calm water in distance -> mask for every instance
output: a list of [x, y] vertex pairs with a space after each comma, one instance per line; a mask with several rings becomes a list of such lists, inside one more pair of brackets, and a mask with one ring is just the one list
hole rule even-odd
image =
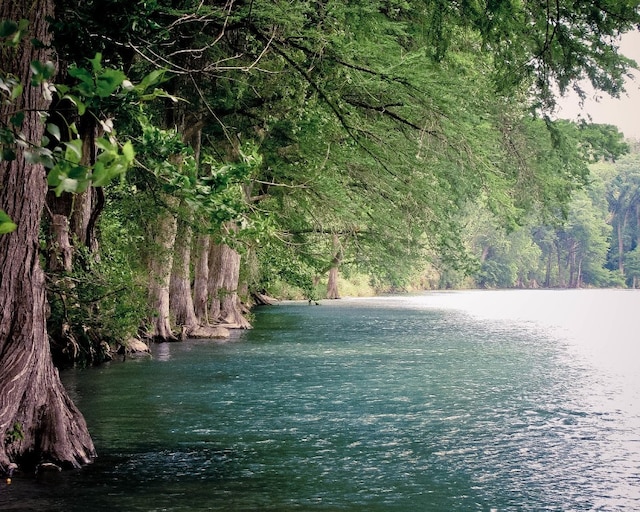
[[619, 290], [446, 292], [325, 302], [320, 307], [295, 302], [257, 310], [253, 330], [241, 333], [231, 342], [193, 341], [155, 346], [153, 358], [132, 360], [95, 369], [64, 372], [63, 380], [88, 421], [101, 457], [86, 469], [41, 477], [17, 476], [10, 487], [0, 482], [0, 510], [103, 511], [299, 511], [303, 510], [402, 511], [640, 511], [640, 292]]

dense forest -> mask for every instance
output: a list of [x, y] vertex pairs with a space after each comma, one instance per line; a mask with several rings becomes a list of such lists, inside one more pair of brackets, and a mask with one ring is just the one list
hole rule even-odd
[[91, 461], [96, 454], [84, 420], [61, 386], [56, 366], [100, 363], [136, 338], [156, 341], [227, 336], [229, 329], [250, 328], [250, 307], [284, 296], [339, 298], [339, 276], [364, 280], [375, 292], [433, 287], [590, 286], [636, 286], [640, 269], [637, 247], [640, 222], [637, 148], [631, 148], [614, 127], [553, 120], [557, 96], [588, 84], [615, 96], [622, 94], [624, 78], [636, 64], [619, 53], [619, 36], [640, 24], [638, 2], [613, 0], [555, 2], [414, 0], [298, 1], [134, 1], [4, 0], [0, 7], [0, 400], [0, 471], [44, 460], [75, 467]]
[[[594, 155], [594, 162], [589, 165], [589, 181], [586, 187], [573, 191], [563, 211], [558, 210], [557, 216], [530, 216], [514, 229], [510, 230], [497, 223], [495, 217], [478, 207], [474, 208], [473, 215], [468, 214], [464, 230], [466, 247], [476, 258], [476, 269], [466, 276], [448, 272], [438, 286], [453, 287], [464, 285], [477, 287], [500, 288], [522, 287], [529, 288], [546, 287], [572, 288], [587, 287], [637, 287], [639, 282], [638, 247], [640, 165], [638, 142], [621, 143], [616, 133], [616, 144], [624, 155], [618, 158], [613, 155]], [[611, 134], [616, 128], [608, 127]]]

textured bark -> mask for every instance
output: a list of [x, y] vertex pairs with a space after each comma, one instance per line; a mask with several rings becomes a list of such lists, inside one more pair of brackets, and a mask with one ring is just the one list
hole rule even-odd
[[54, 192], [50, 190], [46, 195], [46, 209], [48, 225], [47, 254], [47, 269], [54, 272], [65, 271], [70, 271], [72, 267], [73, 248], [71, 243], [69, 219], [72, 210], [73, 198], [70, 193], [64, 193], [57, 197]]
[[209, 292], [211, 303], [209, 311], [209, 318], [214, 323], [219, 323], [232, 328], [249, 329], [251, 325], [242, 313], [242, 308], [238, 294], [238, 290], [240, 263], [240, 254], [226, 244], [219, 244], [211, 243], [209, 258]]
[[565, 288], [564, 270], [562, 260], [562, 252], [560, 243], [557, 240], [555, 243], [557, 261], [558, 275], [558, 287]]
[[[46, 306], [44, 274], [39, 261], [39, 231], [47, 187], [43, 166], [26, 164], [22, 149], [18, 148], [16, 161], [0, 163], [0, 208], [6, 211], [18, 226], [15, 232], [0, 237], [0, 471], [5, 471], [10, 463], [46, 459], [76, 467], [92, 460], [95, 450], [82, 415], [70, 400], [52, 363], [46, 328]], [[28, 19], [32, 37], [48, 43], [46, 18], [54, 13], [51, 0], [4, 0], [0, 4], [0, 19]], [[27, 86], [15, 105], [0, 104], [0, 121], [6, 123], [14, 111], [22, 109], [25, 113], [23, 131], [29, 141], [41, 141], [43, 128], [38, 115], [48, 107], [41, 90]], [[0, 52], [0, 68], [19, 77], [24, 85], [30, 83], [29, 69], [31, 60], [47, 60], [46, 49], [32, 46], [28, 37], [16, 52]]]
[[102, 188], [96, 188], [90, 187], [86, 192], [76, 195], [70, 222], [70, 229], [76, 240], [88, 249], [93, 259], [98, 259], [99, 247], [98, 236], [96, 230], [97, 220], [104, 207], [104, 192]]
[[[151, 254], [149, 258], [149, 304], [154, 315], [150, 323], [150, 337], [157, 341], [166, 341], [175, 339], [171, 326], [170, 318], [169, 295], [174, 244], [176, 235], [176, 218], [169, 210], [163, 210], [155, 221]], [[166, 197], [167, 202], [173, 202], [172, 198]]]
[[211, 242], [208, 260], [209, 264], [209, 269], [208, 290], [210, 303], [209, 310], [209, 318], [211, 323], [221, 323], [221, 304], [218, 291], [222, 285], [223, 278], [221, 270], [223, 253], [222, 245]]
[[[194, 215], [192, 209], [186, 201], [182, 200], [180, 206], [180, 210], [185, 216], [178, 221], [174, 252], [174, 257], [170, 287], [170, 309], [177, 325], [182, 326], [183, 337], [195, 332], [199, 325], [199, 321], [196, 315], [191, 290], [191, 255], [193, 234], [192, 225]], [[183, 140], [193, 148], [195, 161], [199, 163], [201, 143], [201, 123], [192, 120], [193, 122], [185, 120], [182, 124]]]
[[[104, 192], [102, 188], [89, 187], [85, 192], [75, 195], [72, 213], [70, 221], [71, 231], [80, 244], [84, 245], [95, 258], [98, 254], [98, 239], [96, 231], [97, 220], [104, 207]], [[82, 140], [82, 164], [90, 166], [96, 162], [96, 150], [95, 140], [102, 135], [102, 131], [92, 114], [85, 114], [78, 120], [79, 134]]]
[[207, 312], [208, 294], [209, 264], [210, 235], [200, 235], [197, 239], [194, 249], [197, 253], [194, 274], [194, 294], [193, 298], [194, 306], [194, 311], [199, 324], [205, 325], [209, 323]]
[[[56, 296], [61, 300], [79, 306], [74, 284], [64, 273], [72, 272], [74, 262], [88, 269], [91, 262], [87, 258], [98, 262], [98, 239], [96, 231], [96, 223], [104, 205], [104, 189], [91, 187], [79, 194], [62, 193], [59, 197], [52, 191], [47, 192], [46, 211], [48, 213], [47, 264], [49, 275], [63, 291]], [[100, 362], [105, 356], [104, 343], [99, 334], [91, 331], [87, 326], [77, 324], [83, 320], [63, 318], [60, 323], [49, 321], [49, 331], [52, 353], [55, 361], [60, 364], [72, 364], [86, 357], [83, 363]], [[54, 122], [65, 125], [75, 122], [79, 127], [79, 134], [83, 142], [81, 163], [89, 167], [95, 163], [96, 151], [95, 139], [100, 134], [92, 113], [78, 118], [68, 118], [72, 109], [68, 111], [63, 108], [62, 113], [53, 109], [50, 114]], [[77, 251], [77, 247], [85, 247], [89, 251]]]
[[[184, 327], [184, 330], [187, 335], [192, 331], [196, 329], [199, 323], [195, 313], [191, 290], [190, 268], [191, 254], [192, 232], [190, 224], [190, 219], [177, 221], [177, 231], [173, 256], [173, 265], [170, 284], [170, 309], [176, 325]], [[183, 203], [183, 208], [187, 206]]]
[[55, 214], [51, 216], [50, 225], [49, 258], [48, 267], [51, 272], [69, 272], [72, 270], [73, 254], [73, 248], [70, 242], [69, 229], [69, 220], [67, 216], [62, 214]]
[[338, 279], [339, 269], [337, 265], [333, 265], [329, 270], [328, 277], [326, 299], [340, 299], [338, 284]]

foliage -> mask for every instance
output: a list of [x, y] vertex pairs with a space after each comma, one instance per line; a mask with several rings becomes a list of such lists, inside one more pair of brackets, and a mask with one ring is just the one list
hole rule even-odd
[[[506, 287], [535, 285], [572, 287], [589, 286], [637, 286], [637, 211], [638, 169], [637, 154], [611, 157], [617, 151], [623, 151], [630, 146], [620, 143], [620, 132], [612, 133], [609, 126], [592, 125], [585, 131], [585, 126], [573, 126], [573, 133], [585, 139], [574, 139], [587, 161], [600, 154], [602, 160], [591, 165], [589, 183], [585, 189], [573, 191], [564, 211], [559, 210], [555, 219], [546, 215], [527, 218], [522, 227], [511, 233], [501, 230], [493, 217], [476, 206], [472, 215], [467, 215], [467, 237], [474, 253], [482, 260], [481, 270], [474, 274], [476, 285]], [[516, 247], [521, 247], [523, 242], [530, 246], [529, 251], [509, 253]], [[522, 241], [517, 245], [513, 245], [516, 240]]]
[[[553, 87], [565, 91], [586, 77], [599, 89], [618, 95], [631, 61], [618, 54], [617, 35], [638, 23], [637, 3], [603, 0], [597, 9], [565, 0], [547, 4], [514, 1], [478, 2], [359, 0], [351, 2], [168, 2], [60, 1], [52, 29], [62, 68], [59, 83], [50, 84], [54, 69], [51, 63], [33, 63], [34, 83], [45, 87], [59, 113], [70, 107], [73, 113], [48, 118], [46, 139], [27, 142], [30, 161], [48, 167], [48, 182], [56, 193], [85, 191], [90, 186], [106, 186], [107, 202], [103, 217], [101, 266], [76, 279], [74, 294], [82, 294], [87, 305], [123, 286], [126, 279], [138, 284], [145, 277], [141, 257], [149, 247], [144, 225], [163, 208], [194, 222], [194, 226], [254, 257], [251, 286], [266, 290], [277, 280], [290, 282], [314, 298], [318, 279], [338, 260], [343, 274], [368, 274], [376, 287], [409, 288], [417, 268], [434, 267], [453, 277], [472, 272], [483, 286], [510, 286], [550, 280], [544, 271], [552, 254], [567, 262], [570, 244], [581, 241], [571, 254], [580, 260], [582, 278], [594, 283], [608, 280], [599, 270], [608, 230], [601, 209], [589, 214], [593, 197], [575, 193], [589, 183], [587, 161], [618, 160], [628, 149], [614, 128], [550, 121], [546, 116], [553, 104]], [[74, 119], [90, 116], [105, 133], [96, 139], [97, 155], [89, 167], [83, 159], [81, 136]], [[0, 131], [3, 159], [12, 159], [22, 123], [19, 111]], [[6, 48], [18, 45], [26, 26], [3, 21], [0, 34]], [[14, 101], [24, 90], [15, 77], [0, 75], [0, 93], [4, 101]], [[129, 327], [113, 325], [114, 332], [131, 331], [132, 317], [112, 304], [102, 303], [99, 311], [116, 311]], [[131, 310], [140, 306], [138, 288], [119, 297]], [[636, 247], [629, 219], [623, 245], [629, 253]], [[610, 185], [610, 203], [630, 196]], [[187, 135], [196, 128], [203, 130], [201, 148]], [[0, 233], [14, 228], [0, 213]], [[223, 231], [228, 222], [242, 229]]]
[[[82, 142], [75, 124], [61, 125], [58, 120], [62, 117], [53, 118], [42, 112], [47, 134], [41, 141], [28, 141], [21, 130], [25, 117], [23, 111], [17, 109], [7, 124], [3, 121], [0, 127], [0, 161], [10, 161], [16, 159], [15, 146], [19, 145], [26, 148], [25, 157], [30, 164], [41, 164], [48, 169], [48, 182], [58, 196], [63, 192], [81, 193], [90, 186], [102, 186], [124, 173], [133, 162], [135, 153], [130, 140], [120, 144], [117, 139], [112, 120], [108, 118], [101, 119], [100, 114], [105, 102], [127, 103], [146, 101], [169, 96], [156, 87], [164, 74], [160, 69], [144, 77], [138, 85], [132, 84], [121, 70], [103, 66], [101, 53], [96, 53], [94, 57], [87, 60], [91, 68], [81, 67], [73, 63], [66, 72], [75, 82], [70, 85], [50, 83], [56, 72], [53, 62], [31, 62], [31, 86], [40, 88], [47, 99], [73, 105], [78, 116], [93, 115], [100, 124], [106, 135], [94, 141], [98, 151], [96, 160], [89, 166], [82, 159]], [[18, 23], [4, 19], [0, 24], [0, 51], [8, 51], [20, 44], [28, 29], [28, 24], [24, 19]], [[24, 92], [24, 86], [17, 78], [0, 70], [0, 100], [14, 104]], [[0, 220], [0, 232], [5, 233], [15, 228], [3, 211]]]
[[[247, 215], [247, 206], [241, 185], [252, 177], [261, 163], [261, 156], [255, 146], [249, 143], [238, 149], [237, 162], [221, 162], [205, 148], [197, 163], [192, 147], [183, 141], [183, 136], [175, 129], [161, 129], [144, 116], [137, 116], [141, 132], [137, 139], [138, 157], [138, 164], [126, 181], [137, 191], [149, 194], [157, 201], [164, 194], [183, 199], [197, 219], [206, 219], [206, 231], [217, 231], [225, 222], [237, 220]], [[243, 222], [244, 228], [249, 225]]]
[[25, 438], [23, 428], [21, 423], [15, 422], [10, 430], [7, 430], [5, 437], [4, 444], [6, 445], [10, 445]]
[[623, 135], [615, 126], [609, 125], [581, 123], [579, 127], [580, 131], [580, 138], [583, 143], [586, 158], [593, 162], [597, 162], [603, 160], [608, 160], [613, 162], [630, 151], [630, 145], [624, 141]]
[[[77, 249], [81, 254], [75, 260], [72, 272], [61, 274], [49, 274], [48, 287], [48, 296], [51, 312], [47, 322], [50, 333], [63, 333], [52, 340], [52, 349], [55, 361], [60, 365], [74, 364], [87, 365], [100, 363], [110, 358], [113, 347], [137, 335], [140, 325], [140, 319], [147, 315], [147, 303], [145, 275], [146, 269], [139, 258], [143, 235], [140, 229], [135, 229], [122, 217], [123, 213], [108, 207], [100, 221], [101, 243], [100, 259], [96, 261], [80, 244]], [[113, 189], [121, 185], [111, 185]]]
[[4, 234], [9, 233], [15, 230], [17, 226], [11, 219], [4, 211], [0, 210], [0, 235]]
[[[95, 142], [100, 151], [94, 166], [90, 167], [82, 164], [82, 142], [74, 125], [63, 127], [53, 122], [47, 122], [47, 135], [40, 141], [28, 141], [21, 131], [24, 115], [22, 111], [17, 111], [10, 120], [11, 125], [2, 125], [2, 160], [15, 160], [14, 145], [19, 144], [29, 148], [24, 154], [29, 164], [43, 164], [48, 170], [48, 181], [58, 195], [64, 191], [75, 192], [82, 192], [92, 184], [100, 186], [126, 171], [134, 159], [133, 146], [128, 141], [120, 148], [117, 143], [114, 132], [107, 123], [102, 123], [109, 136], [100, 138]], [[53, 63], [32, 62], [32, 87], [42, 87], [45, 94], [50, 96], [54, 93], [76, 106], [79, 115], [83, 115], [87, 109], [94, 106], [95, 98], [107, 98], [114, 94], [125, 82], [125, 76], [121, 71], [102, 68], [101, 57], [98, 53], [91, 62], [92, 70], [73, 67], [70, 71], [70, 75], [78, 79], [78, 84], [73, 87], [49, 84], [48, 81], [53, 77], [55, 70]], [[14, 101], [23, 90], [16, 85], [10, 92], [10, 98]], [[68, 133], [64, 140], [62, 133], [65, 128]]]
[[[637, 152], [617, 161], [614, 165], [615, 173], [606, 183], [606, 197], [611, 217], [613, 232], [608, 268], [618, 270], [626, 279], [629, 285], [634, 284], [635, 274], [633, 260], [633, 255], [640, 239], [640, 160]], [[631, 262], [630, 274], [626, 273], [627, 253], [631, 256]]]

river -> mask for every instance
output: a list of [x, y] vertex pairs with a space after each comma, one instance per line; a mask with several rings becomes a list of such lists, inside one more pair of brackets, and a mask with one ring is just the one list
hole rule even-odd
[[640, 292], [620, 290], [443, 292], [325, 302], [318, 306], [292, 302], [257, 310], [253, 330], [242, 332], [228, 342], [200, 341], [155, 345], [152, 358], [137, 358], [96, 368], [63, 372], [63, 381], [87, 419], [100, 456], [89, 468], [37, 478], [19, 474], [10, 486], [0, 483], [0, 510], [101, 511], [307, 511], [523, 511], [640, 510], [640, 345], [638, 319]]

